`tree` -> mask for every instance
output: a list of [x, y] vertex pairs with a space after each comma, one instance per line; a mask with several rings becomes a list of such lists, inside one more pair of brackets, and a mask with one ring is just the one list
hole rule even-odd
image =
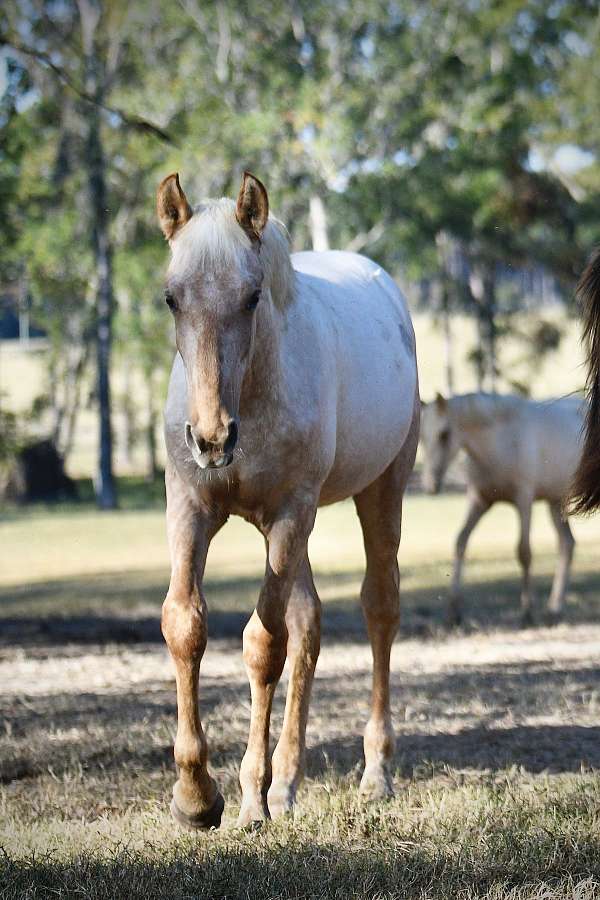
[[[54, 95], [59, 88], [61, 110], [72, 108], [77, 118], [78, 155], [76, 167], [85, 174], [88, 198], [84, 214], [89, 230], [93, 264], [90, 273], [94, 291], [94, 322], [99, 420], [99, 448], [96, 478], [96, 497], [101, 509], [116, 506], [116, 489], [113, 475], [110, 374], [113, 320], [115, 303], [113, 281], [113, 250], [110, 228], [108, 169], [105, 147], [105, 131], [110, 126], [150, 133], [168, 141], [166, 133], [142, 117], [127, 113], [109, 104], [110, 96], [116, 89], [120, 80], [135, 78], [135, 58], [125, 52], [135, 33], [135, 15], [128, 14], [119, 3], [97, 0], [72, 0], [56, 8], [53, 3], [41, 1], [20, 4], [19, 8], [5, 12], [2, 24], [2, 42], [22, 60], [32, 61], [36, 79], [36, 87], [42, 98]], [[60, 152], [63, 148], [57, 131], [56, 142]]]

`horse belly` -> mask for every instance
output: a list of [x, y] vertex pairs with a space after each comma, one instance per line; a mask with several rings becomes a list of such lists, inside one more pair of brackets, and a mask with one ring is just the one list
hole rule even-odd
[[333, 465], [321, 491], [321, 504], [327, 504], [358, 494], [381, 475], [400, 452], [409, 434], [414, 417], [415, 405], [418, 401], [416, 367], [412, 348], [408, 348], [399, 338], [395, 344], [369, 340], [373, 335], [363, 334], [362, 346], [348, 349], [352, 365], [344, 368], [345, 379], [338, 397], [336, 421], [336, 447]]

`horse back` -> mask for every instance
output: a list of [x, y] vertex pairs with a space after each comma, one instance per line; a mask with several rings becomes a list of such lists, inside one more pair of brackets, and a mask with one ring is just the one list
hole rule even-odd
[[580, 435], [583, 418], [581, 401], [570, 398], [541, 402], [514, 399], [515, 403], [496, 418], [490, 418], [485, 425], [471, 433], [468, 472], [469, 481], [481, 495], [490, 501], [501, 500], [513, 502], [520, 496], [536, 499], [561, 500], [567, 492], [580, 455]]
[[[318, 371], [304, 373], [304, 378], [312, 379], [320, 405], [328, 411], [323, 418], [324, 440], [333, 440], [331, 467], [323, 489], [323, 502], [330, 502], [357, 493], [378, 477], [399, 453], [410, 431], [418, 396], [414, 333], [406, 301], [393, 280], [380, 266], [360, 255], [338, 251], [321, 253], [301, 253], [292, 255], [292, 263], [297, 273], [298, 315], [312, 334], [312, 341], [318, 345], [323, 364]], [[289, 340], [295, 341], [301, 329], [288, 327]], [[296, 345], [291, 352], [297, 354], [304, 352]]]

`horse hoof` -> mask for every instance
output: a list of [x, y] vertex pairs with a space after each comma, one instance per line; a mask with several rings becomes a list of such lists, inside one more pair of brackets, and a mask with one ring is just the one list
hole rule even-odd
[[388, 800], [394, 797], [394, 792], [391, 776], [386, 772], [370, 772], [366, 769], [362, 777], [359, 790], [360, 797], [363, 802], [372, 803]]
[[292, 812], [295, 801], [295, 791], [285, 782], [278, 783], [274, 783], [271, 787], [268, 793], [268, 805], [270, 814], [273, 819], [281, 817]]
[[445, 621], [446, 627], [449, 629], [454, 629], [459, 627], [462, 625], [463, 619], [461, 611], [455, 604], [451, 603], [448, 607], [446, 612]]
[[270, 814], [265, 802], [263, 801], [259, 804], [245, 804], [242, 802], [237, 822], [237, 827], [249, 831], [256, 831], [262, 828], [270, 818]]
[[184, 812], [178, 807], [174, 798], [172, 799], [170, 807], [171, 814], [174, 820], [182, 827], [187, 830], [191, 831], [215, 829], [220, 826], [222, 814], [224, 809], [224, 800], [219, 791], [211, 808], [200, 813], [191, 815]]
[[554, 627], [560, 624], [563, 618], [562, 613], [554, 611], [548, 611], [544, 618], [545, 624], [549, 627]]
[[534, 621], [532, 613], [524, 613], [521, 617], [521, 628], [529, 628], [534, 626]]

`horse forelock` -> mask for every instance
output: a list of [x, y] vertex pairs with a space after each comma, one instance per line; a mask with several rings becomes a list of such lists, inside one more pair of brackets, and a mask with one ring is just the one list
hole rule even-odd
[[[171, 244], [172, 254], [170, 270], [176, 270], [182, 279], [200, 270], [208, 272], [243, 268], [247, 252], [253, 247], [249, 237], [239, 224], [235, 215], [235, 201], [225, 198], [216, 200], [206, 200], [195, 208], [193, 216], [181, 230]], [[288, 235], [284, 225], [274, 217], [270, 217], [261, 236], [259, 252], [264, 274], [264, 285], [270, 289], [273, 301], [277, 307], [284, 308], [291, 300], [294, 288], [294, 272], [290, 260]]]

